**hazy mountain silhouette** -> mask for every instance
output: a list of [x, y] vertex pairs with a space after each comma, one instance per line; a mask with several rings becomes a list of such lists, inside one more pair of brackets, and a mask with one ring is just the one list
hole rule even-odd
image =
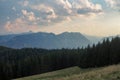
[[71, 32], [73, 33], [65, 32], [58, 35], [56, 35], [52, 33], [49, 33], [39, 32], [37, 33], [32, 33], [24, 34], [14, 35], [10, 35], [0, 36], [0, 45], [14, 48], [22, 48], [26, 47], [39, 48], [55, 49], [57, 48], [61, 49], [59, 48], [73, 48], [84, 47], [88, 45], [89, 44], [91, 44], [90, 40], [89, 40], [84, 36], [80, 33]]

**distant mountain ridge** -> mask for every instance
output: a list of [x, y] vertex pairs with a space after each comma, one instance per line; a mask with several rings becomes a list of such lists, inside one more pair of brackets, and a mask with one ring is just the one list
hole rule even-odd
[[84, 35], [87, 39], [91, 41], [92, 44], [96, 44], [101, 41], [103, 41], [103, 37], [92, 36], [88, 35]]
[[84, 47], [88, 45], [89, 44], [91, 44], [90, 40], [88, 40], [85, 36], [80, 33], [70, 32], [66, 32], [56, 35], [53, 33], [37, 32], [39, 33], [32, 33], [24, 34], [8, 35], [0, 36], [0, 45], [3, 46], [14, 48], [24, 48], [28, 47], [33, 48], [39, 48], [54, 49], [69, 48], [73, 48]]

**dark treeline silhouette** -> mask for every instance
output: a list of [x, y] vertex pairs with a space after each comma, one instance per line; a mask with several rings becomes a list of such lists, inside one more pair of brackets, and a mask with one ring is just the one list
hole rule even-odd
[[114, 38], [112, 40], [106, 39], [102, 42], [97, 44], [98, 45], [89, 46], [88, 44], [88, 47], [83, 49], [84, 48], [78, 49], [59, 49], [49, 50], [45, 49], [29, 48], [18, 49], [14, 49], [3, 47], [1, 45], [0, 50], [0, 80], [9, 80], [15, 78], [32, 75], [34, 74], [38, 74], [42, 73], [56, 70], [65, 68], [74, 66], [78, 66], [82, 68], [89, 68], [105, 66], [109, 65], [116, 64], [120, 63], [120, 38], [118, 37]]

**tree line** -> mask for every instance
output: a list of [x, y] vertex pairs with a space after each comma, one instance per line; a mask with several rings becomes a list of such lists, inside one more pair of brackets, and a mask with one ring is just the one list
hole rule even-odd
[[103, 42], [100, 42], [96, 45], [91, 45], [93, 46], [87, 45], [89, 46], [85, 48], [71, 49], [54, 49], [50, 50], [44, 49], [31, 48], [15, 49], [4, 47], [1, 46], [0, 49], [0, 80], [8, 80], [21, 77], [37, 74], [43, 73], [56, 70], [65, 68], [74, 66], [78, 66], [82, 68], [89, 68], [100, 67], [109, 65], [116, 64], [120, 63], [120, 38], [118, 37], [116, 37], [111, 40], [107, 39], [103, 40]]

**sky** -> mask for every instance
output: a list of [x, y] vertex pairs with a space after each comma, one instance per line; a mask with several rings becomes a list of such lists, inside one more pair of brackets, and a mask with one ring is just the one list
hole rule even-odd
[[100, 36], [109, 36], [116, 35], [120, 34], [120, 0], [0, 0], [0, 35], [22, 33], [31, 31], [36, 32], [50, 32], [58, 34], [64, 32], [78, 32], [89, 35]]

